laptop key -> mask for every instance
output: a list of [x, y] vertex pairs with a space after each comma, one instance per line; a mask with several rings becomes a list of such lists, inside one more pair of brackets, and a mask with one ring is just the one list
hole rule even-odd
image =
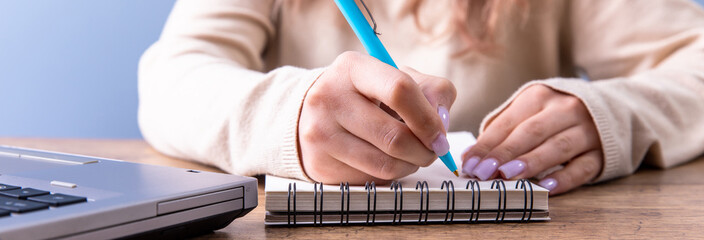
[[17, 186], [9, 185], [0, 183], [0, 191], [4, 191], [9, 190], [19, 189], [21, 187]]
[[0, 196], [0, 209], [2, 209], [13, 212], [21, 213], [33, 211], [43, 209], [48, 209], [49, 205], [42, 203], [16, 199], [2, 196]]
[[10, 215], [10, 211], [5, 210], [1, 209], [0, 210], [0, 217], [8, 216]]
[[29, 197], [28, 200], [38, 202], [45, 203], [54, 206], [62, 206], [81, 202], [85, 202], [88, 200], [84, 197], [81, 197], [57, 193], [55, 194], [38, 196], [34, 197]]
[[17, 189], [4, 191], [0, 191], [0, 195], [3, 195], [8, 197], [12, 197], [20, 199], [25, 199], [28, 197], [38, 196], [43, 195], [50, 194], [48, 193], [50, 192], [41, 190], [30, 188], [24, 188], [20, 189]]

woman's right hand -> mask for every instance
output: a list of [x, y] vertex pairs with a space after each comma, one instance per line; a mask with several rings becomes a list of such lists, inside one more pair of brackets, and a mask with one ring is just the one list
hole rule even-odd
[[[447, 111], [455, 100], [456, 90], [449, 80], [422, 74], [410, 68], [401, 71], [370, 56], [354, 52], [347, 52], [340, 55], [320, 76], [309, 90], [304, 101], [298, 127], [301, 161], [307, 175], [316, 181], [333, 184], [343, 181], [353, 184], [362, 184], [368, 181], [384, 182], [409, 175], [422, 166], [428, 166], [436, 159], [438, 154], [445, 154], [449, 148], [446, 138]], [[380, 102], [389, 107], [391, 111], [380, 108]], [[404, 121], [400, 121], [392, 115], [397, 115]]]

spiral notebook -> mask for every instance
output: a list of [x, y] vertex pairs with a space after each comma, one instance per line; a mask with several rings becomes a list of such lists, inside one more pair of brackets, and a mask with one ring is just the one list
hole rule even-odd
[[[306, 226], [315, 225], [380, 224], [466, 223], [511, 221], [515, 222], [542, 221], [550, 220], [548, 208], [548, 190], [526, 180], [510, 181], [495, 180], [481, 181], [465, 177], [456, 177], [439, 161], [435, 161], [431, 166], [420, 169], [415, 173], [386, 185], [377, 185], [371, 181], [364, 186], [351, 186], [345, 183], [338, 185], [327, 185], [277, 177], [268, 175], [265, 180], [266, 210], [265, 225]], [[452, 153], [459, 167], [461, 164], [461, 153], [466, 147], [475, 143], [475, 139], [470, 132], [453, 132], [448, 134]]]

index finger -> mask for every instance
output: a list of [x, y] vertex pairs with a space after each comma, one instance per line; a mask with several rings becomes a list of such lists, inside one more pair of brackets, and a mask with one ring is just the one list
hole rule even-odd
[[357, 64], [352, 65], [350, 72], [351, 81], [356, 89], [363, 95], [380, 101], [387, 105], [399, 115], [418, 139], [429, 149], [433, 150], [439, 155], [445, 155], [449, 150], [449, 146], [445, 137], [445, 132], [443, 124], [437, 112], [426, 98], [417, 83], [407, 74], [370, 56], [359, 54], [353, 57], [360, 58]]
[[478, 137], [477, 142], [472, 148], [463, 155], [463, 160], [473, 157], [483, 158], [493, 149], [501, 143], [513, 132], [515, 128], [523, 122], [541, 111], [543, 107], [540, 103], [545, 97], [542, 95], [550, 94], [549, 89], [540, 85], [536, 85], [526, 89], [521, 93], [501, 112], [490, 122], [487, 125], [482, 134]]

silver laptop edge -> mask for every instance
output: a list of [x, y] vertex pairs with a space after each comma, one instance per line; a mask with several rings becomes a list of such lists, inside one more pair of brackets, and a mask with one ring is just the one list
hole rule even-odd
[[179, 237], [211, 231], [227, 226], [232, 220], [245, 214], [257, 206], [257, 181], [253, 178], [161, 166], [133, 163], [109, 159], [5, 146], [0, 146], [0, 183], [5, 184], [48, 191], [52, 194], [63, 194], [86, 197], [85, 202], [22, 213], [13, 212], [8, 216], [0, 217], [0, 239], [38, 239], [55, 238], [78, 239], [98, 239], [128, 237]]

